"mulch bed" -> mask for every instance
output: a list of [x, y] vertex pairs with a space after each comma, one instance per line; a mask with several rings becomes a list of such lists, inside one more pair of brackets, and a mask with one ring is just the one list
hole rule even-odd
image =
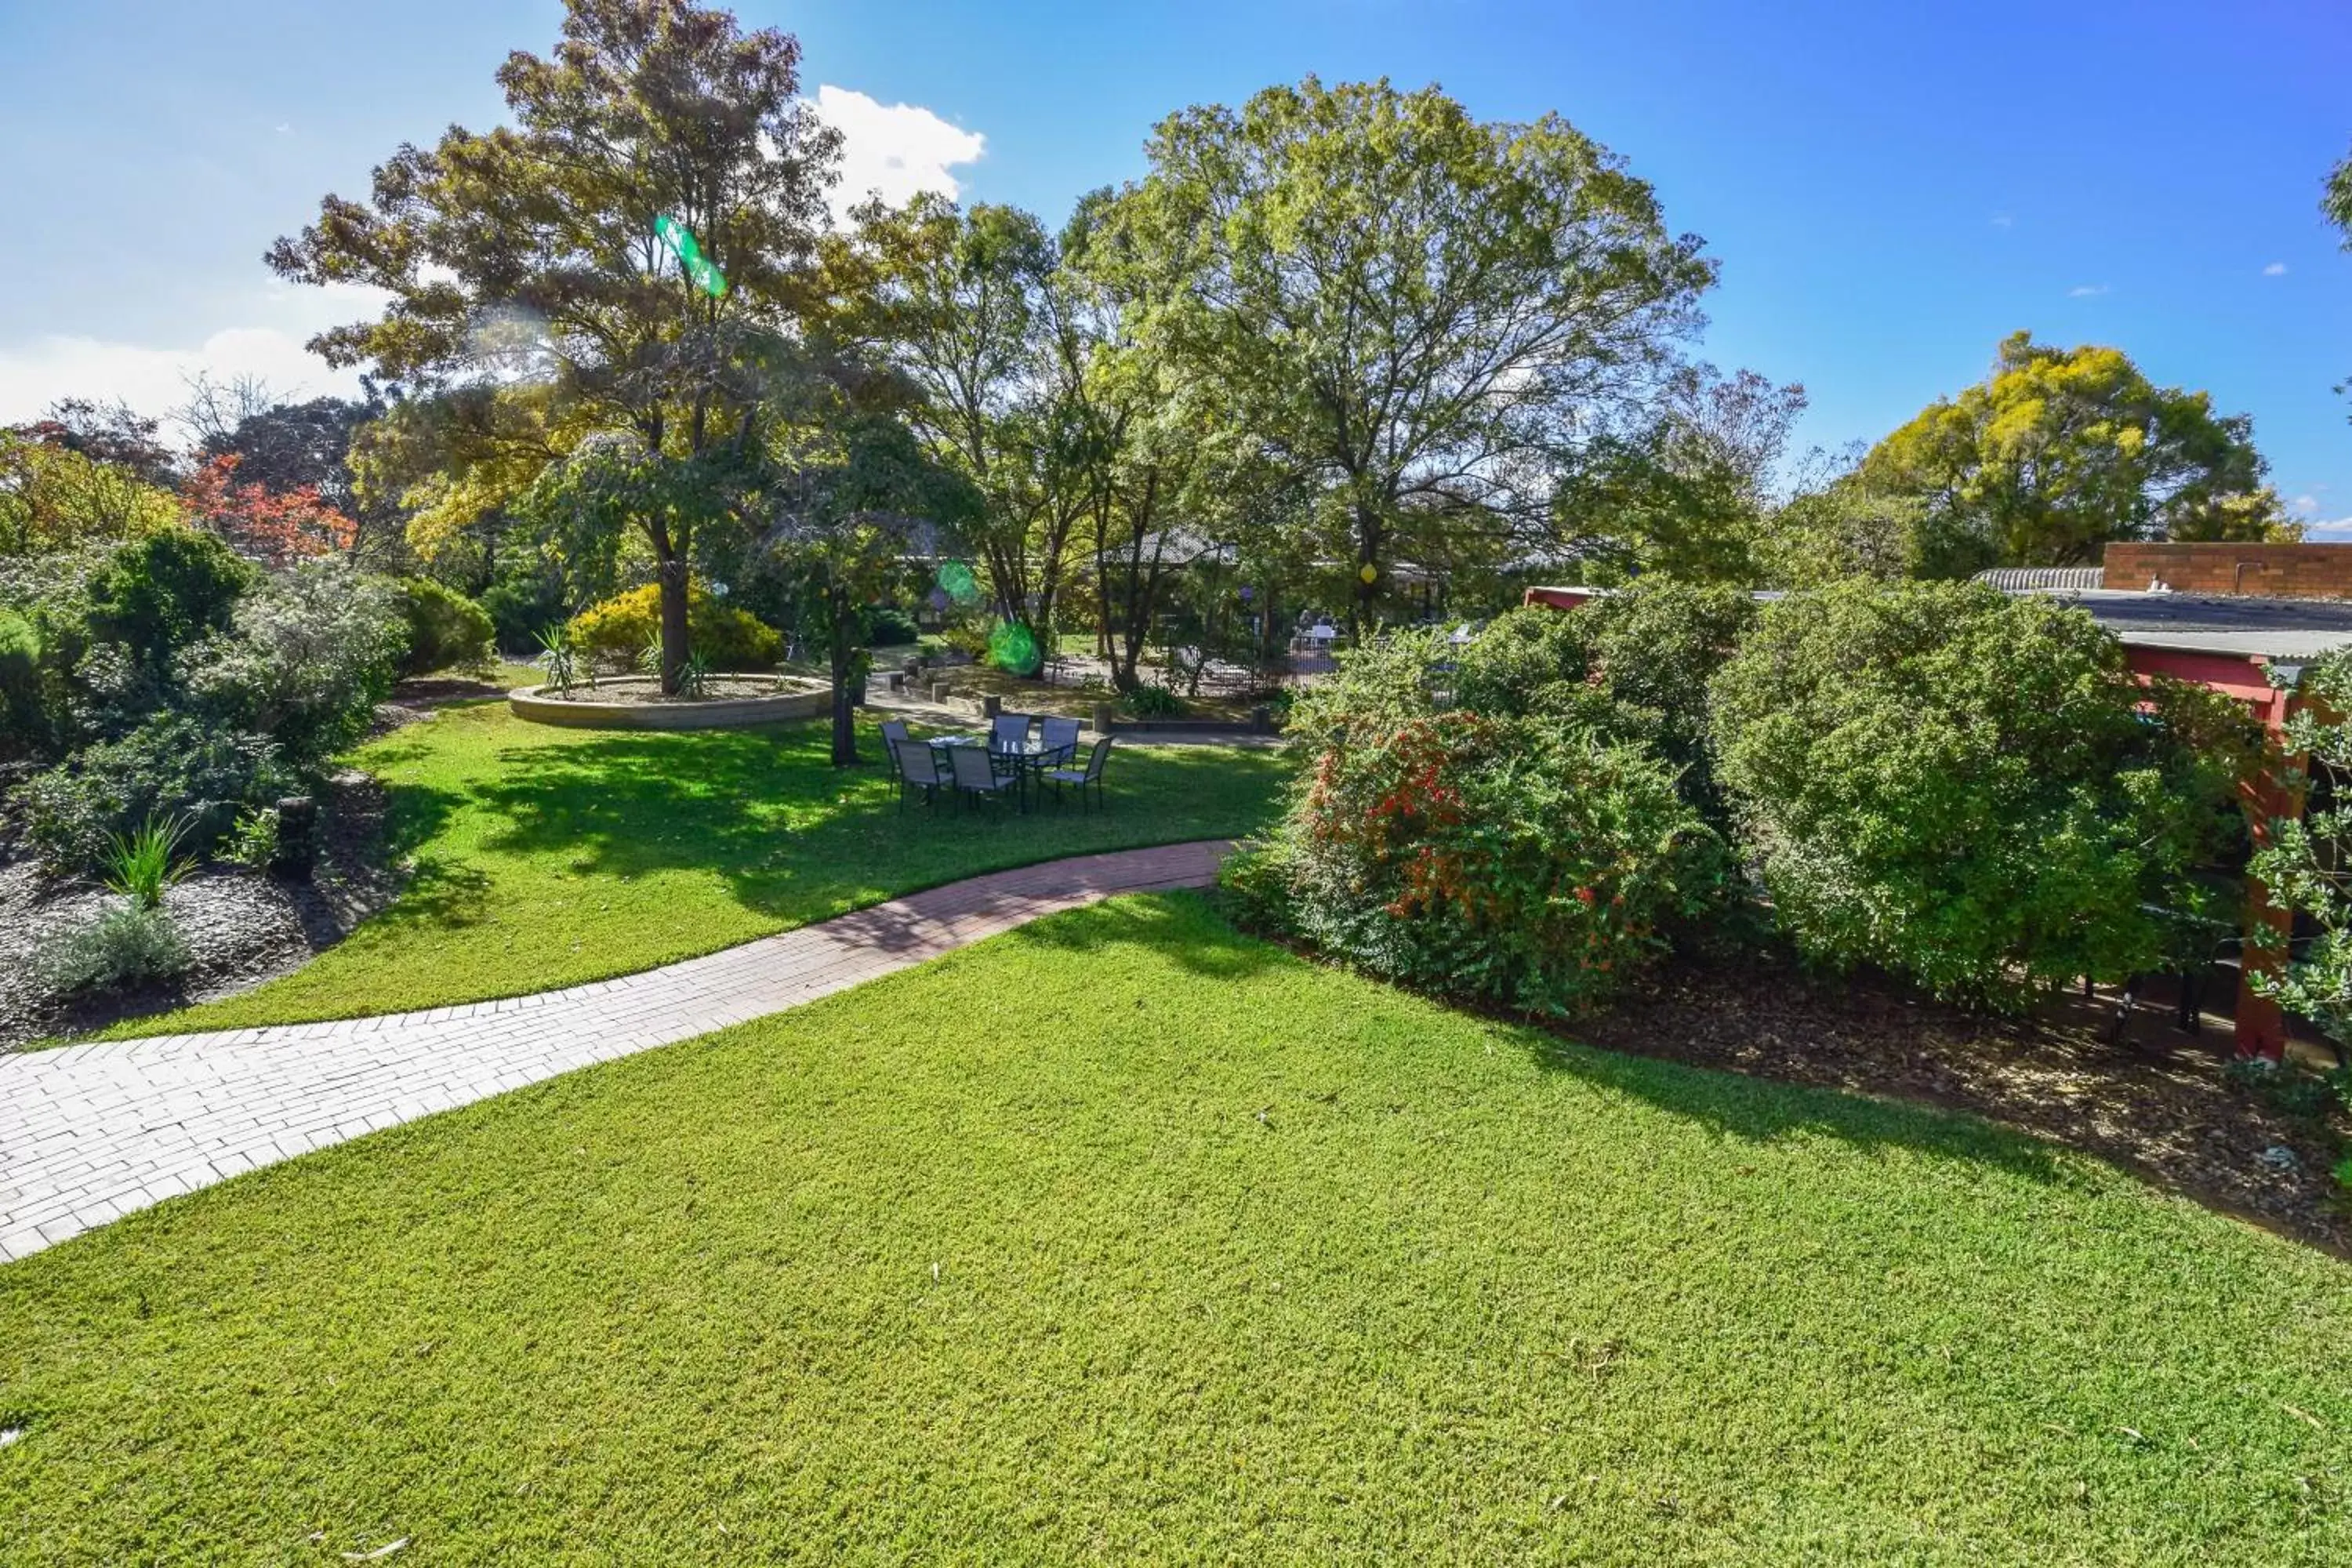
[[2352, 1258], [2352, 1223], [2332, 1173], [2346, 1127], [2288, 1112], [2222, 1075], [2231, 1047], [2226, 1029], [2192, 1036], [2172, 1028], [2168, 1008], [2137, 1012], [2119, 1042], [2104, 1037], [2113, 1005], [2054, 1004], [2042, 1018], [2010, 1020], [1968, 1015], [1865, 980], [1816, 983], [1759, 963], [1670, 963], [1646, 988], [1604, 1014], [1561, 1028], [1562, 1035], [1610, 1050], [1965, 1110], [2105, 1160], [2208, 1206]]
[[338, 941], [394, 895], [402, 879], [385, 852], [386, 793], [364, 773], [347, 772], [332, 778], [320, 797], [319, 855], [309, 878], [263, 874], [224, 864], [203, 867], [167, 890], [163, 905], [192, 952], [190, 972], [170, 985], [87, 994], [62, 1001], [50, 997], [36, 978], [39, 955], [58, 933], [94, 919], [115, 899], [89, 879], [49, 877], [27, 857], [0, 858], [0, 1051], [47, 1038], [88, 1033], [126, 1019], [231, 994], [292, 970]]

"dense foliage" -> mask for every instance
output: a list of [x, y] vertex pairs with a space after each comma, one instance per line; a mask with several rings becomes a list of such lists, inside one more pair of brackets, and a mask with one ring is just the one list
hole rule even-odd
[[406, 637], [397, 588], [386, 580], [363, 574], [341, 559], [321, 559], [264, 576], [237, 605], [231, 632], [208, 637], [189, 653], [186, 685], [198, 710], [243, 733], [268, 736], [297, 766], [311, 767], [365, 734], [376, 703], [388, 694]]
[[398, 583], [399, 602], [407, 640], [399, 666], [402, 675], [415, 676], [446, 668], [470, 668], [488, 664], [493, 658], [494, 624], [489, 614], [474, 601], [432, 579], [411, 577]]
[[1774, 603], [1713, 682], [1717, 755], [1742, 836], [1786, 931], [1805, 956], [1836, 968], [1869, 963], [1907, 975], [1937, 994], [2000, 1005], [2082, 975], [2111, 981], [2162, 965], [2185, 872], [2209, 853], [2226, 813], [2231, 717], [2200, 691], [2137, 683], [2116, 642], [2078, 610], [1975, 584], [1851, 584]]
[[1344, 661], [1339, 676], [1298, 699], [1291, 729], [1312, 752], [1306, 776], [1273, 839], [1237, 864], [1227, 879], [1250, 917], [1387, 978], [1538, 1014], [1569, 1014], [1596, 1003], [1666, 946], [1669, 927], [1702, 913], [1719, 890], [1723, 864], [1718, 839], [1675, 794], [1673, 772], [1643, 749], [1570, 717], [1437, 710], [1430, 688], [1444, 644], [1429, 635], [1401, 633]]
[[[782, 657], [782, 636], [747, 613], [719, 601], [697, 584], [688, 598], [691, 647], [716, 668], [751, 668], [772, 666]], [[569, 623], [572, 640], [580, 650], [608, 661], [634, 666], [646, 647], [660, 641], [660, 588], [647, 584], [588, 608]]]
[[2106, 542], [2152, 538], [2252, 541], [2293, 536], [2252, 439], [2251, 419], [2215, 413], [2209, 394], [2156, 386], [2122, 351], [2106, 347], [2057, 348], [2018, 332], [2000, 343], [1995, 370], [1986, 381], [1933, 405], [1874, 447], [1855, 476], [1865, 489], [1916, 504], [1918, 568], [1927, 575], [1958, 576], [1990, 566], [2094, 563]]
[[265, 809], [365, 731], [407, 638], [394, 586], [330, 557], [274, 573], [246, 562], [213, 535], [173, 526], [103, 552], [45, 557], [42, 571], [10, 575], [0, 588], [0, 692], [9, 715], [8, 752], [50, 764], [17, 789], [13, 803], [34, 846], [58, 866], [95, 866], [110, 840], [151, 820], [184, 821], [191, 851], [210, 852], [245, 810]]
[[2289, 716], [2285, 751], [2306, 759], [2313, 805], [2303, 816], [2266, 824], [2268, 842], [2254, 853], [2249, 870], [2265, 884], [2274, 902], [2292, 913], [2309, 938], [2280, 955], [2285, 962], [2279, 971], [2252, 970], [2252, 984], [2293, 1013], [2315, 1021], [2339, 1046], [2352, 1045], [2352, 658], [2339, 652], [2305, 668], [2300, 687], [2305, 701]]
[[1643, 746], [1674, 769], [1681, 795], [1719, 828], [1727, 825], [1708, 749], [1708, 682], [1756, 617], [1756, 602], [1745, 591], [1653, 578], [1591, 602], [1570, 613], [1533, 606], [1504, 614], [1462, 651], [1452, 679], [1455, 700], [1463, 707], [1494, 714], [1554, 716], [1586, 724], [1614, 739]]
[[175, 820], [185, 824], [185, 843], [194, 852], [209, 848], [232, 829], [242, 808], [273, 802], [295, 787], [295, 777], [280, 750], [269, 739], [185, 715], [158, 714], [121, 737], [85, 747], [66, 762], [29, 781], [16, 794], [32, 840], [54, 863], [91, 868], [103, 863], [113, 837], [132, 832], [150, 820]]

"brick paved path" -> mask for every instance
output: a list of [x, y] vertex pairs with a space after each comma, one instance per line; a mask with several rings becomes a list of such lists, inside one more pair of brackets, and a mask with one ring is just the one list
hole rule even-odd
[[975, 878], [715, 953], [636, 974], [519, 998], [344, 1021], [92, 1044], [0, 1057], [0, 1262], [21, 1257], [133, 1211], [260, 1166], [575, 1069], [794, 1006], [1044, 916], [1121, 893], [1207, 884], [1230, 844], [1209, 841], [1074, 858]]

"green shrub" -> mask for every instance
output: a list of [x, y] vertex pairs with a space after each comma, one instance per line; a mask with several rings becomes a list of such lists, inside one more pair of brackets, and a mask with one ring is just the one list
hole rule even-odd
[[223, 727], [272, 737], [289, 764], [306, 771], [362, 737], [373, 721], [375, 704], [388, 695], [405, 636], [398, 590], [386, 579], [362, 574], [343, 561], [321, 558], [266, 577], [236, 607], [233, 636], [215, 635], [189, 653], [186, 683], [196, 704]]
[[478, 605], [492, 621], [495, 647], [507, 653], [523, 654], [536, 651], [540, 635], [549, 627], [564, 624], [569, 616], [563, 574], [559, 564], [526, 560], [505, 569], [478, 595]]
[[2345, 851], [2352, 837], [2352, 658], [2339, 651], [2307, 667], [2298, 688], [2304, 700], [2288, 717], [2284, 751], [2304, 758], [2315, 784], [2307, 814], [2272, 823], [2270, 843], [2257, 849], [2248, 868], [2293, 918], [2296, 939], [2290, 946], [2282, 933], [2265, 933], [2275, 964], [2252, 966], [2249, 978], [2255, 990], [2289, 1012], [2313, 1021], [2340, 1049], [2352, 1042], [2352, 858]]
[[446, 668], [477, 669], [487, 666], [494, 659], [494, 626], [489, 614], [473, 600], [429, 578], [401, 579], [396, 586], [406, 634], [406, 646], [397, 669], [402, 676], [416, 676]]
[[184, 973], [193, 962], [187, 945], [163, 910], [128, 905], [110, 909], [95, 921], [68, 931], [52, 942], [37, 959], [40, 983], [53, 994], [61, 994], [166, 980]]
[[277, 860], [280, 847], [280, 816], [275, 807], [248, 810], [239, 816], [223, 849], [224, 858], [251, 870], [265, 871]]
[[1706, 914], [1721, 900], [1727, 869], [1718, 839], [1676, 795], [1671, 770], [1642, 751], [1565, 718], [1433, 711], [1427, 684], [1443, 647], [1428, 634], [1400, 634], [1342, 660], [1339, 675], [1297, 699], [1292, 726], [1314, 754], [1283, 823], [1263, 848], [1242, 858], [1223, 882], [1241, 919], [1306, 941], [1386, 978], [1541, 1014], [1568, 1015], [1597, 1003], [1669, 945], [1675, 930]]
[[1122, 700], [1125, 708], [1133, 716], [1143, 719], [1172, 718], [1181, 716], [1186, 710], [1182, 699], [1166, 685], [1147, 682], [1126, 693]]
[[0, 609], [0, 761], [40, 754], [54, 742], [53, 727], [43, 696], [41, 661], [42, 641], [32, 619], [13, 610]]
[[87, 585], [87, 625], [91, 641], [121, 643], [140, 665], [160, 670], [174, 655], [205, 637], [228, 629], [238, 602], [257, 579], [258, 572], [214, 534], [172, 527], [114, 551]]
[[2208, 694], [2167, 683], [2144, 689], [2127, 668], [2121, 647], [2080, 611], [1973, 584], [1860, 583], [1790, 597], [1771, 605], [1712, 685], [1719, 773], [1782, 928], [1806, 957], [1838, 969], [1871, 963], [1908, 976], [1940, 996], [2006, 1005], [2081, 975], [2112, 981], [2160, 964], [2170, 922], [2165, 907], [2194, 897], [2182, 873], [2208, 854], [2226, 818], [2231, 747], [2242, 722]]
[[865, 640], [869, 647], [899, 647], [918, 643], [919, 630], [912, 616], [905, 610], [893, 605], [877, 605], [865, 610]]
[[217, 728], [184, 715], [159, 715], [120, 740], [99, 743], [27, 782], [18, 792], [29, 838], [53, 865], [74, 868], [102, 868], [113, 837], [130, 834], [150, 819], [170, 817], [185, 821], [184, 847], [201, 854], [231, 828], [241, 807], [268, 805], [291, 789], [294, 780], [273, 742], [262, 737]]
[[[782, 637], [747, 613], [723, 604], [698, 586], [688, 588], [688, 647], [716, 668], [747, 668], [771, 667], [782, 658]], [[634, 661], [642, 648], [660, 637], [658, 584], [646, 584], [590, 607], [573, 619], [569, 628], [573, 644], [589, 655], [623, 662]]]
[[1728, 828], [1728, 814], [1715, 781], [1708, 744], [1708, 683], [1756, 619], [1753, 595], [1729, 586], [1688, 584], [1654, 578], [1568, 611], [1531, 605], [1501, 615], [1460, 653], [1453, 680], [1457, 706], [1495, 716], [1548, 715], [1577, 721], [1617, 739], [1646, 747], [1675, 771], [1680, 793], [1721, 832]]

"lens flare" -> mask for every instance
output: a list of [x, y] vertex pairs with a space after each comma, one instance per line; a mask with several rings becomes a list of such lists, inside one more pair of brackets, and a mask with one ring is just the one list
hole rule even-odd
[[977, 602], [981, 596], [981, 591], [976, 578], [970, 566], [961, 562], [947, 562], [940, 567], [937, 577], [938, 586], [956, 605], [968, 605]]
[[999, 623], [990, 636], [990, 662], [999, 668], [1020, 677], [1034, 676], [1043, 665], [1042, 654], [1034, 637], [1027, 627], [1017, 623]]
[[727, 280], [718, 268], [703, 256], [696, 237], [679, 220], [668, 215], [661, 215], [654, 220], [654, 232], [677, 259], [683, 272], [699, 289], [713, 299], [722, 297], [728, 289]]

